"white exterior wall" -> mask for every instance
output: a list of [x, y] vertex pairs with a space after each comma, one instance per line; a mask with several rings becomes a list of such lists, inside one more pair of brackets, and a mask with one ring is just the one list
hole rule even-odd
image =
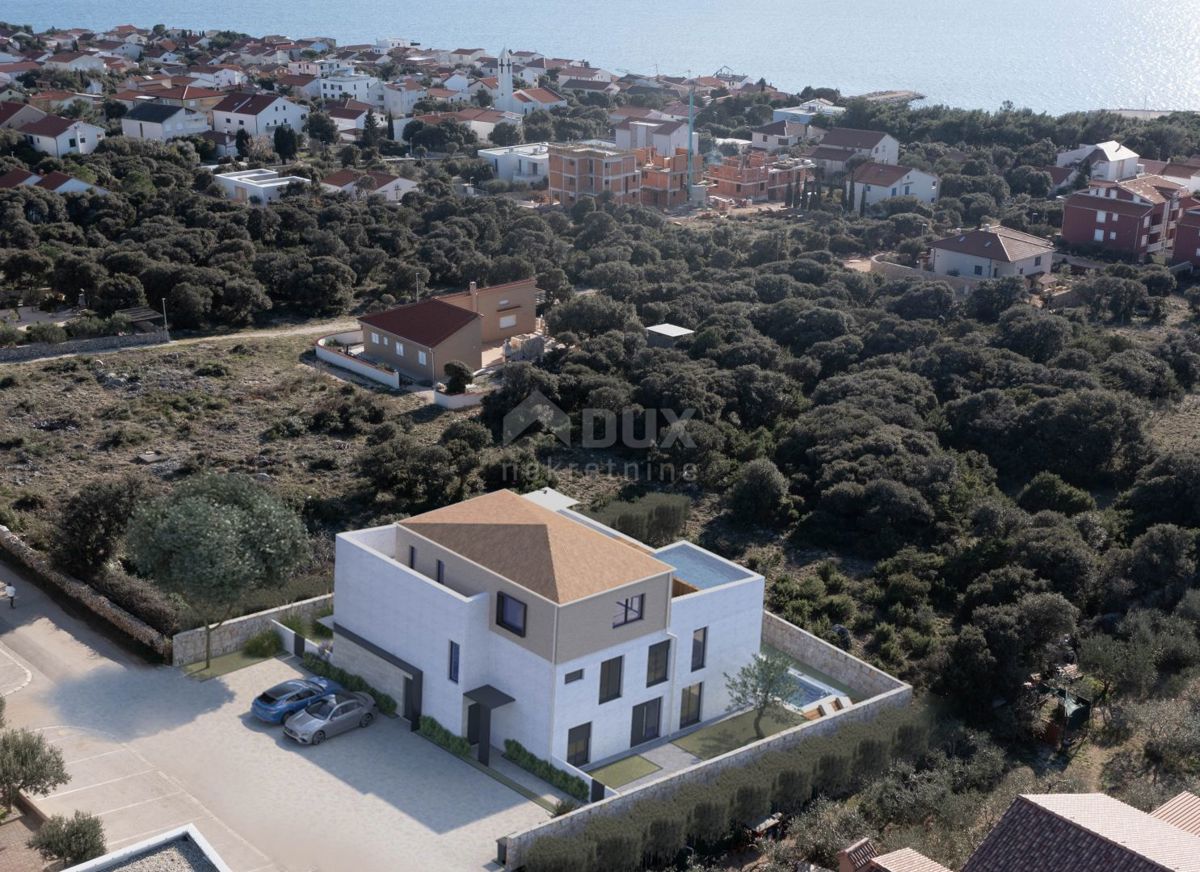
[[126, 118], [121, 119], [123, 135], [134, 138], [163, 141], [178, 137], [197, 135], [210, 129], [206, 117], [201, 114], [183, 110], [163, 123], [140, 122]]
[[872, 206], [892, 197], [913, 196], [922, 202], [935, 203], [938, 197], [938, 180], [936, 176], [919, 171], [914, 171], [907, 174], [893, 185], [885, 186], [873, 184], [856, 184], [856, 198], [860, 200], [865, 196], [866, 206]]
[[886, 134], [880, 144], [875, 147], [871, 150], [870, 157], [877, 162], [887, 164], [893, 165], [898, 163], [899, 153], [899, 142], [893, 137]]
[[547, 143], [532, 143], [517, 146], [482, 149], [478, 150], [478, 156], [491, 164], [496, 177], [505, 181], [540, 181], [547, 177], [549, 160]]
[[105, 132], [103, 128], [83, 122], [78, 122], [58, 137], [24, 134], [28, 144], [37, 151], [57, 157], [73, 153], [85, 155], [92, 153], [105, 137]]
[[352, 75], [354, 76], [333, 76], [320, 80], [320, 95], [323, 99], [339, 101], [348, 98], [380, 107], [385, 106], [384, 89], [379, 79], [371, 76]]
[[[969, 278], [994, 278], [1021, 275], [1029, 275], [1040, 272], [1049, 272], [1052, 264], [1052, 252], [1048, 252], [1041, 256], [1041, 264], [1036, 263], [1037, 257], [1032, 257], [1014, 262], [997, 261], [942, 249], [933, 248], [932, 268], [937, 275], [957, 275]], [[982, 270], [978, 273], [974, 272], [977, 265]]]
[[298, 132], [302, 131], [307, 114], [307, 109], [283, 98], [279, 98], [257, 115], [218, 111], [213, 111], [213, 130], [236, 135], [238, 129], [245, 129], [252, 136], [272, 135], [275, 128], [281, 125], [288, 125]]

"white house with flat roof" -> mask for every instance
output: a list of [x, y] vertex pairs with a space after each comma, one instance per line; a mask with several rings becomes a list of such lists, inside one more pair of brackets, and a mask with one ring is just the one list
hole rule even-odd
[[240, 202], [263, 204], [274, 201], [280, 198], [289, 185], [296, 184], [307, 186], [311, 184], [309, 179], [297, 176], [284, 176], [273, 170], [259, 169], [250, 169], [214, 175], [214, 180], [227, 198]]
[[509, 182], [524, 182], [532, 184], [546, 180], [548, 176], [549, 158], [549, 143], [541, 142], [493, 148], [479, 149], [476, 155], [491, 164], [496, 178]]
[[549, 488], [525, 495], [501, 490], [384, 526], [340, 534], [336, 542], [333, 662], [396, 698], [415, 729], [425, 715], [476, 745], [479, 759], [487, 763], [491, 747], [512, 739], [560, 768], [582, 767], [725, 714], [731, 705], [723, 676], [737, 672], [761, 650], [764, 577], [684, 540], [654, 550], [574, 510], [575, 501]]

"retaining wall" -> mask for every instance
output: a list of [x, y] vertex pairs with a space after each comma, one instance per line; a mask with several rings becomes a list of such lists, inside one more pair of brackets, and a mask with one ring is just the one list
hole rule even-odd
[[[250, 638], [271, 627], [275, 621], [294, 615], [310, 618], [332, 605], [333, 595], [328, 594], [229, 620], [212, 631], [211, 653], [214, 657], [240, 650]], [[205, 660], [205, 630], [201, 627], [176, 634], [171, 641], [173, 650], [172, 665], [182, 666]]]
[[[45, 555], [28, 545], [5, 526], [0, 525], [0, 549], [44, 583], [50, 585], [136, 640], [146, 645], [164, 657], [170, 657], [171, 639], [122, 608], [85, 583], [55, 569]], [[19, 604], [21, 592], [18, 588], [16, 597]]]
[[[271, 619], [270, 624], [280, 638], [282, 647], [285, 652], [300, 656], [311, 654], [324, 660], [330, 660], [329, 649], [323, 648], [316, 642], [300, 635], [277, 620]], [[297, 639], [302, 643], [302, 650], [297, 651]]]
[[870, 271], [888, 278], [902, 279], [915, 278], [926, 281], [944, 282], [952, 288], [960, 297], [969, 295], [974, 290], [981, 280], [972, 279], [967, 277], [942, 275], [930, 271], [922, 270], [883, 260], [876, 256], [870, 259]]
[[906, 686], [903, 682], [769, 612], [763, 611], [762, 642], [802, 663], [814, 667], [854, 691], [855, 698], [865, 700]]
[[438, 390], [434, 390], [434, 399], [437, 406], [453, 410], [461, 409], [480, 405], [485, 394], [484, 392], [465, 392], [461, 394], [447, 394]]
[[168, 333], [161, 331], [156, 332], [73, 340], [60, 343], [39, 343], [0, 349], [0, 363], [12, 363], [73, 354], [96, 353], [121, 349], [162, 344], [171, 341]]
[[772, 614], [763, 611], [763, 641], [861, 692], [870, 698], [814, 721], [808, 721], [764, 739], [669, 774], [635, 789], [609, 797], [528, 829], [498, 839], [498, 853], [508, 870], [519, 869], [530, 846], [541, 837], [576, 835], [598, 816], [619, 815], [641, 802], [664, 800], [686, 784], [711, 782], [725, 771], [742, 767], [765, 754], [788, 750], [810, 739], [829, 735], [850, 724], [874, 720], [884, 710], [908, 705], [912, 699], [912, 687]]
[[326, 341], [334, 340], [348, 345], [360, 344], [362, 340], [362, 331], [350, 331], [341, 333], [326, 335], [316, 341], [314, 348], [317, 358], [325, 362], [395, 389], [400, 388], [400, 377], [397, 372], [383, 369], [368, 362], [331, 347], [325, 346]]

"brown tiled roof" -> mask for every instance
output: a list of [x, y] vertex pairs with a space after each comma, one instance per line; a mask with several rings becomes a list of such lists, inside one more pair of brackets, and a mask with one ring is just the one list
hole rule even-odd
[[498, 491], [400, 521], [401, 525], [555, 603], [567, 603], [671, 571], [669, 566], [619, 539], [611, 537], [509, 491]]
[[229, 95], [214, 107], [214, 111], [225, 112], [256, 116], [267, 109], [275, 100], [280, 99], [278, 94], [265, 94], [235, 93]]
[[933, 243], [931, 247], [953, 252], [1009, 263], [1053, 252], [1053, 244], [1044, 238], [1014, 230], [1002, 225], [992, 225], [987, 227], [966, 231]]
[[1193, 835], [1200, 836], [1200, 796], [1184, 791], [1163, 805], [1151, 812], [1151, 815]]
[[[0, 101], [0, 126], [2, 126], [10, 119], [22, 110], [27, 108], [28, 104], [11, 101]], [[45, 114], [35, 107], [31, 107], [36, 114]]]
[[964, 865], [962, 872], [1099, 872], [1105, 870], [1128, 872], [1200, 872], [1200, 838], [1103, 794], [1020, 795]]
[[42, 136], [56, 137], [67, 131], [78, 122], [74, 120], [53, 115], [47, 115], [41, 119], [23, 124], [18, 129], [20, 133]]
[[872, 161], [868, 161], [860, 165], [853, 173], [854, 181], [858, 183], [888, 186], [896, 183], [909, 173], [912, 172], [912, 168], [899, 165], [880, 164]]
[[70, 182], [72, 177], [59, 171], [51, 171], [37, 182], [35, 186], [48, 190], [55, 191], [64, 184]]
[[862, 130], [850, 128], [835, 127], [827, 131], [820, 141], [824, 145], [855, 149], [871, 149], [878, 145], [887, 134], [877, 131]]
[[0, 189], [10, 189], [29, 184], [35, 184], [40, 177], [36, 174], [24, 169], [13, 169], [1, 175], [0, 176]]
[[807, 155], [813, 160], [836, 161], [844, 162], [857, 154], [853, 150], [836, 146], [827, 145], [823, 143], [810, 150], [812, 151]]
[[555, 103], [564, 100], [560, 95], [546, 88], [530, 88], [520, 90], [514, 95], [519, 98], [524, 99], [528, 102], [549, 103]]
[[427, 347], [433, 348], [473, 321], [480, 319], [479, 315], [433, 298], [361, 317], [360, 322]]
[[879, 870], [879, 872], [950, 872], [952, 871], [910, 848], [905, 848], [887, 854], [874, 857], [867, 866], [866, 870]]

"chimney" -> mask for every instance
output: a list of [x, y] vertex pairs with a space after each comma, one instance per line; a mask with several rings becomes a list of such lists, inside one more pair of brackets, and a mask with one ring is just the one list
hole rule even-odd
[[474, 280], [469, 283], [469, 292], [471, 300], [471, 310], [474, 312], [478, 312], [478, 295], [477, 284]]
[[838, 852], [838, 872], [864, 872], [869, 866], [872, 859], [878, 855], [878, 851], [869, 838], [863, 838]]

